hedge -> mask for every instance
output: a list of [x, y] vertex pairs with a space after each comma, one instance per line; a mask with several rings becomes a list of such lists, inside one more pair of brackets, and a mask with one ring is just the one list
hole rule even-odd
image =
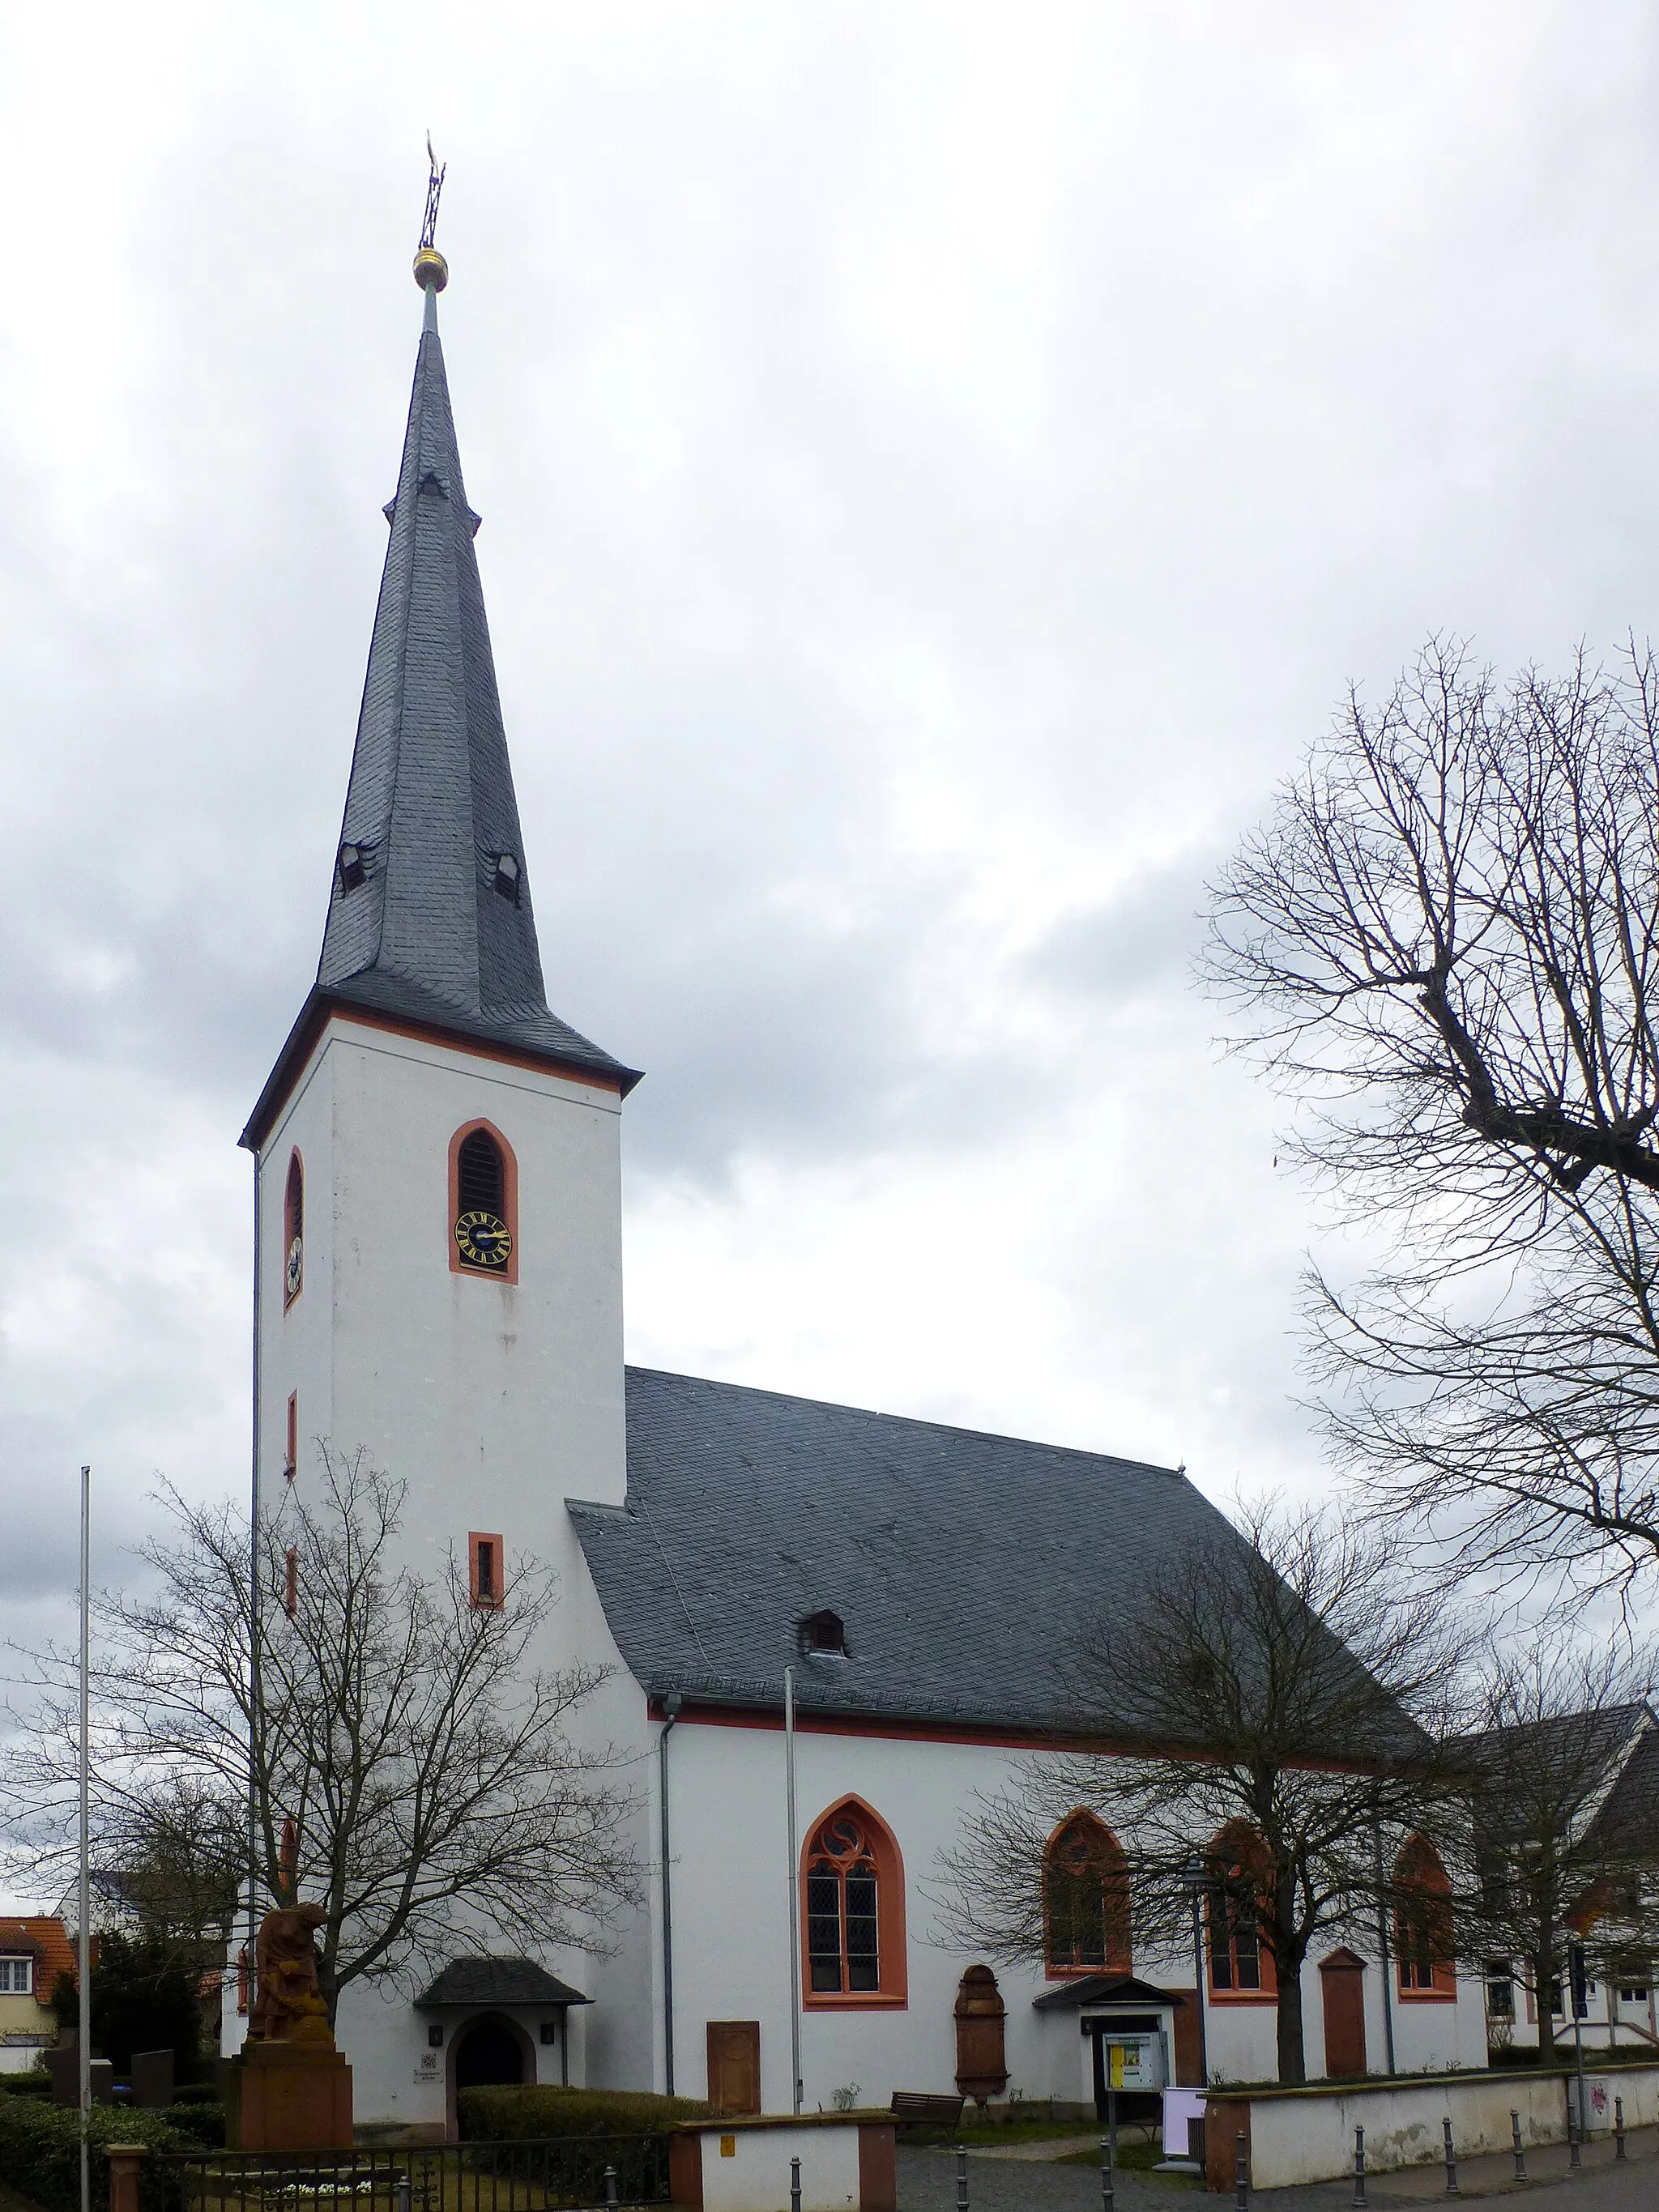
[[52, 2075], [43, 2069], [31, 2069], [27, 2070], [0, 2072], [0, 2093], [14, 2096], [50, 2098], [52, 2087]]
[[[79, 2113], [76, 2110], [41, 2104], [32, 2099], [0, 2097], [0, 2172], [9, 2185], [46, 2212], [79, 2212]], [[152, 2150], [181, 2150], [199, 2148], [156, 2112], [100, 2105], [93, 2109], [89, 2122], [91, 2201], [94, 2212], [108, 2212], [108, 2167], [102, 2147], [109, 2142], [142, 2143]], [[177, 2177], [158, 2172], [149, 2160], [140, 2165], [143, 2212], [177, 2212], [184, 2199]]]
[[659, 2133], [678, 2122], [714, 2117], [714, 2108], [702, 2101], [643, 2092], [607, 2091], [537, 2086], [464, 2088], [457, 2099], [460, 2136], [470, 2141], [527, 2141], [559, 2137]]

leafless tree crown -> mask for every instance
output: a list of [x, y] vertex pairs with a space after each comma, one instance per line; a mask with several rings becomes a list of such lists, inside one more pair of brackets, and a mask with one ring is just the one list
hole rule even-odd
[[1205, 976], [1241, 1018], [1247, 1047], [1302, 1106], [1291, 1142], [1339, 1206], [1394, 1234], [1394, 1261], [1353, 1289], [1310, 1279], [1315, 1356], [1334, 1437], [1350, 1462], [1385, 1483], [1388, 1499], [1457, 1529], [1469, 1555], [1617, 1577], [1651, 1563], [1659, 1544], [1659, 669], [1640, 652], [1616, 675], [1579, 662], [1559, 681], [1530, 672], [1504, 690], [1456, 648], [1433, 644], [1379, 708], [1354, 695], [1215, 886]]
[[[550, 1573], [532, 1559], [516, 1562], [505, 1605], [475, 1606], [464, 1565], [453, 1558], [425, 1579], [396, 1558], [404, 1488], [363, 1462], [325, 1453], [318, 1504], [293, 1499], [258, 1532], [257, 1607], [249, 1526], [232, 1507], [197, 1508], [167, 1492], [174, 1532], [143, 1547], [152, 1589], [143, 1596], [106, 1592], [97, 1601], [95, 1697], [100, 1851], [114, 1863], [151, 1864], [189, 1816], [191, 1882], [220, 1914], [251, 1872], [267, 1900], [296, 1891], [327, 1908], [319, 1965], [331, 2003], [351, 1981], [405, 1978], [445, 1954], [459, 1938], [487, 1935], [532, 1949], [556, 1941], [599, 1948], [617, 1908], [637, 1897], [639, 1871], [624, 1838], [629, 1797], [619, 1781], [620, 1754], [573, 1741], [569, 1723], [605, 1677], [586, 1664], [549, 1671], [532, 1664], [531, 1651], [554, 1602]], [[29, 1837], [40, 1852], [64, 1854], [73, 1801], [75, 1726], [72, 1664], [52, 1650], [37, 1656], [38, 1701], [14, 1755], [35, 1776]], [[296, 1845], [291, 1866], [283, 1850], [289, 1822]]]

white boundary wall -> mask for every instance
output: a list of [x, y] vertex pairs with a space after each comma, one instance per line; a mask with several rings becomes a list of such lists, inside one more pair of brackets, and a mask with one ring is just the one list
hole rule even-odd
[[[1212, 2095], [1206, 2104], [1206, 2142], [1212, 2187], [1231, 2185], [1234, 2136], [1242, 2125], [1249, 2134], [1252, 2185], [1262, 2189], [1339, 2179], [1352, 2172], [1355, 2126], [1364, 2127], [1367, 2171], [1374, 2173], [1434, 2162], [1443, 2155], [1443, 2123], [1449, 2118], [1459, 2158], [1507, 2151], [1511, 2148], [1511, 2111], [1519, 2112], [1523, 2144], [1560, 2142], [1566, 2136], [1567, 2095], [1574, 2085], [1572, 2074], [1516, 2072], [1365, 2084], [1248, 2096]], [[1587, 2072], [1591, 2135], [1612, 2131], [1615, 2096], [1623, 2099], [1626, 2125], [1632, 2128], [1659, 2122], [1659, 2066]]]

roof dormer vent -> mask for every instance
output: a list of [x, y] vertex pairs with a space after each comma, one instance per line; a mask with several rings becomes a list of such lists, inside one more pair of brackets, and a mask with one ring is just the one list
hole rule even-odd
[[804, 1655], [842, 1657], [848, 1656], [843, 1621], [833, 1610], [824, 1609], [809, 1615], [799, 1623], [798, 1632], [799, 1647]]
[[495, 856], [492, 882], [495, 891], [515, 905], [519, 903], [521, 877], [520, 866], [517, 858], [511, 852], [503, 852]]
[[342, 888], [348, 891], [361, 885], [365, 880], [368, 871], [368, 849], [359, 842], [345, 842], [340, 846], [337, 859], [338, 872]]

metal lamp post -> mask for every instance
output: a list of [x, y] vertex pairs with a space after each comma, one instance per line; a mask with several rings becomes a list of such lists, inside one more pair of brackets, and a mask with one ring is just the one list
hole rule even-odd
[[1207, 2062], [1207, 2028], [1205, 1997], [1205, 1972], [1203, 1909], [1206, 1884], [1203, 1862], [1196, 1853], [1185, 1863], [1182, 1879], [1191, 1905], [1198, 2032], [1200, 2087], [1207, 2087], [1209, 2075]]

